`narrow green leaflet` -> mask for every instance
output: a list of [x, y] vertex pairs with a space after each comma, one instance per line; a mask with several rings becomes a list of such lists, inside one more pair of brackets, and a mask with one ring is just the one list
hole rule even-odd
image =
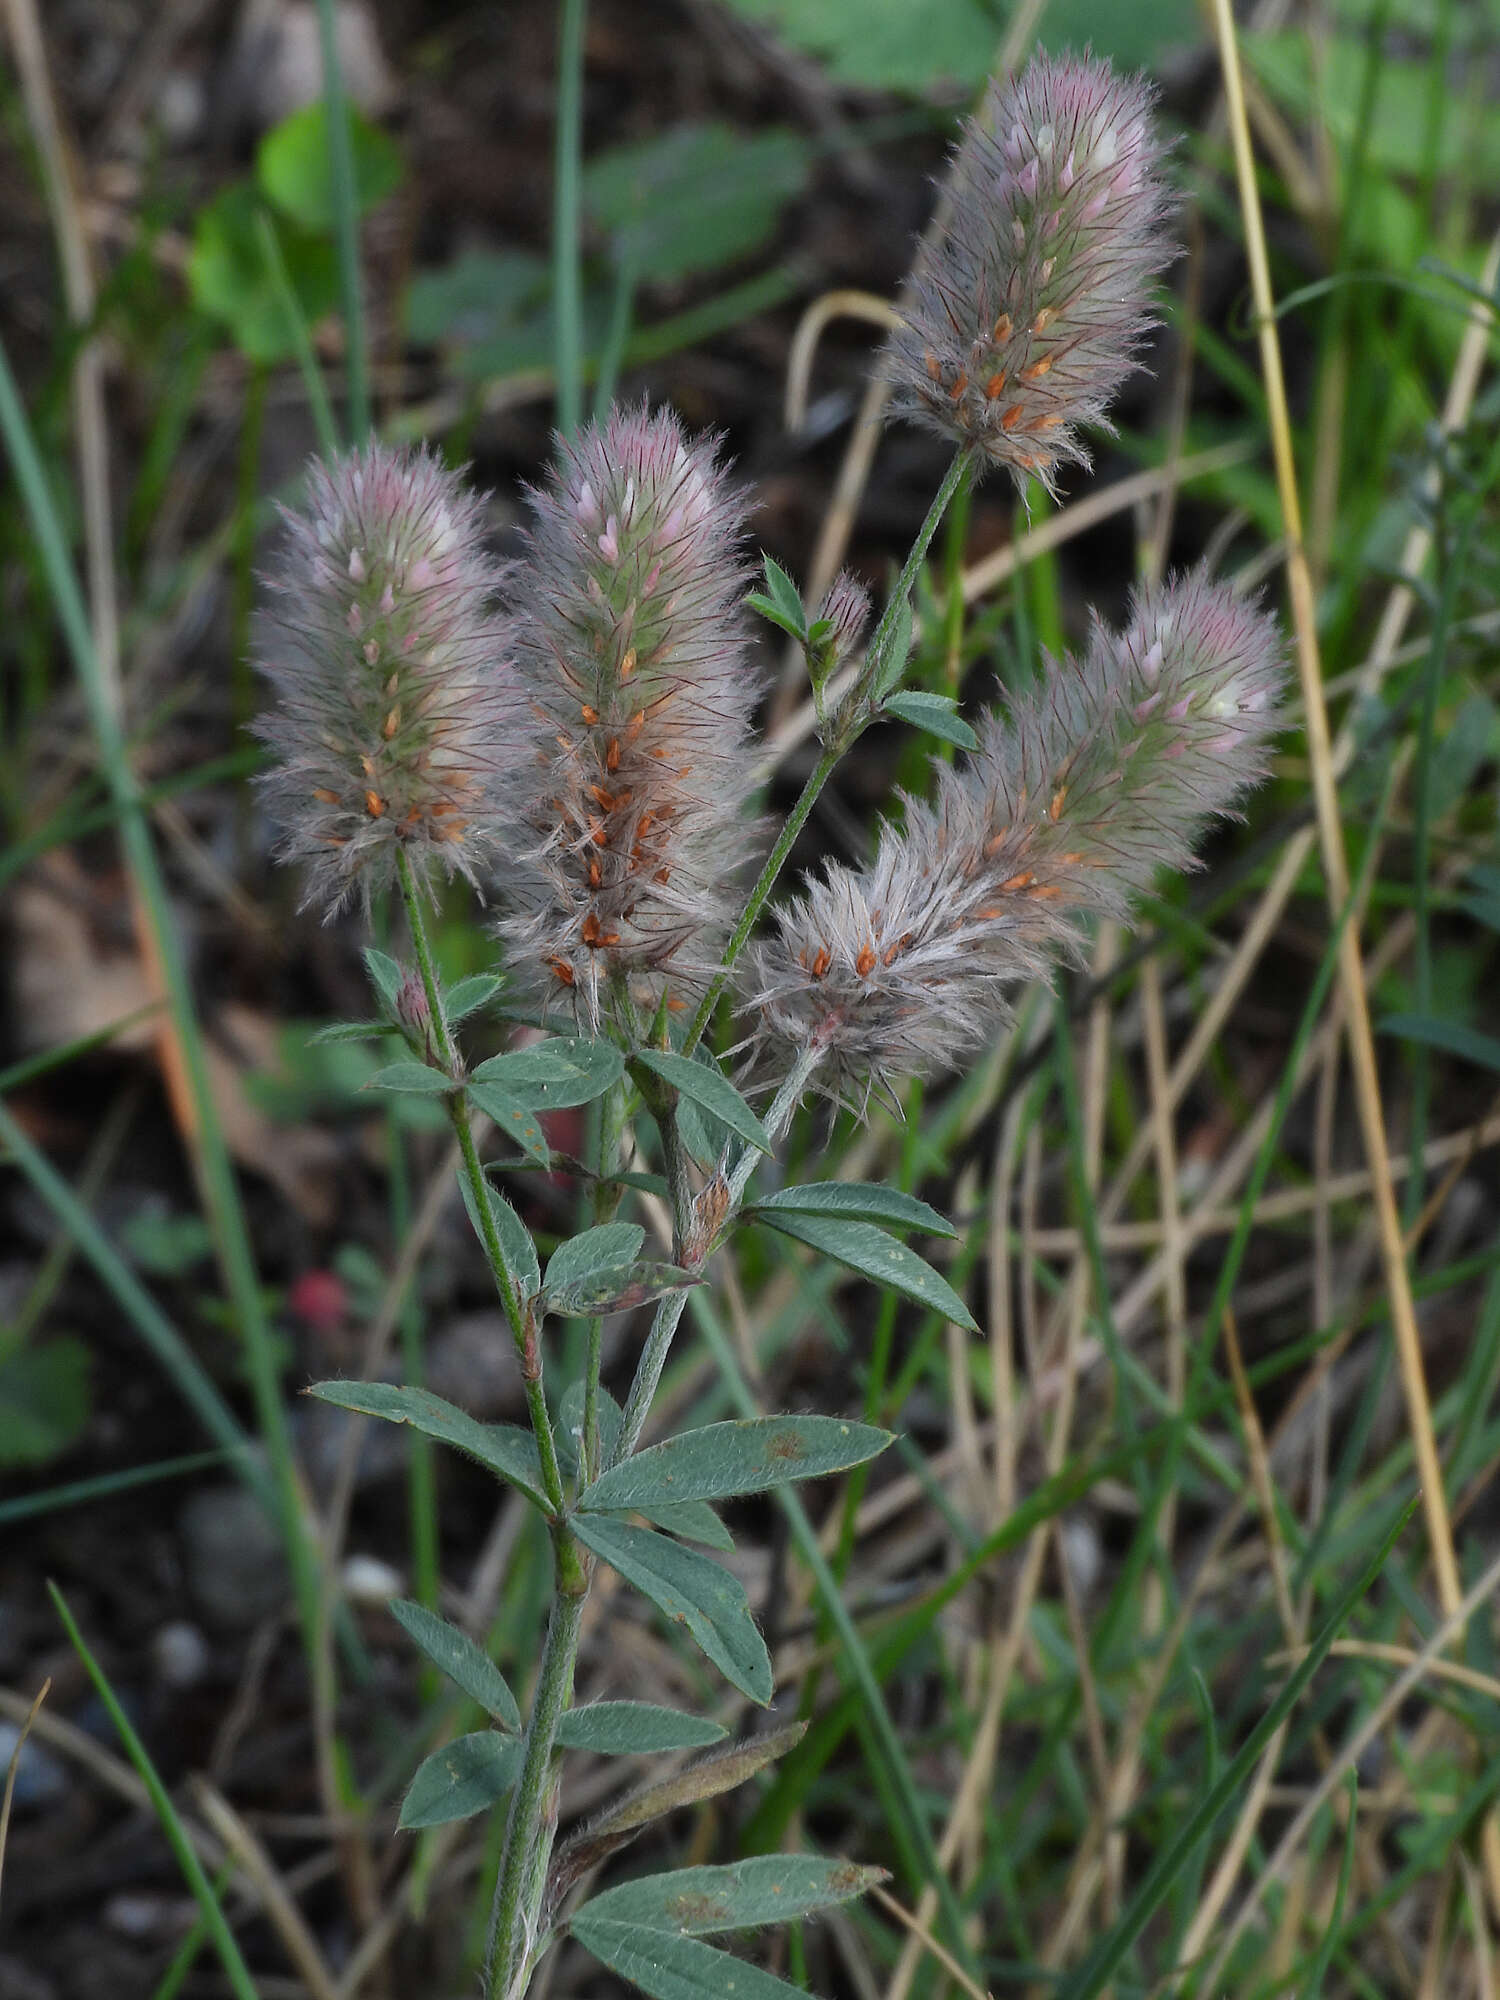
[[452, 1080], [444, 1073], [416, 1060], [401, 1060], [375, 1073], [361, 1088], [367, 1090], [392, 1092], [431, 1096], [445, 1095], [454, 1088]]
[[732, 1536], [710, 1506], [700, 1501], [675, 1501], [636, 1508], [630, 1511], [640, 1512], [656, 1526], [679, 1538], [700, 1543], [725, 1552], [732, 1551], [735, 1545]]
[[375, 1039], [393, 1033], [389, 1022], [373, 1021], [340, 1021], [327, 1024], [308, 1037], [309, 1044], [315, 1046]]
[[544, 1310], [559, 1316], [596, 1316], [633, 1309], [675, 1290], [685, 1289], [702, 1282], [702, 1277], [671, 1264], [645, 1261], [592, 1272], [575, 1282], [554, 1287], [549, 1283], [542, 1296]]
[[465, 1088], [466, 1094], [472, 1104], [493, 1122], [499, 1131], [542, 1167], [551, 1166], [551, 1152], [532, 1106], [521, 1103], [497, 1087], [470, 1079]]
[[764, 1706], [769, 1702], [775, 1686], [770, 1660], [741, 1584], [714, 1560], [653, 1531], [630, 1526], [599, 1515], [580, 1513], [572, 1522], [578, 1538], [652, 1601], [670, 1621], [684, 1626], [713, 1664], [746, 1696]]
[[939, 1211], [910, 1195], [882, 1184], [832, 1181], [790, 1186], [757, 1198], [748, 1212], [766, 1211], [768, 1221], [771, 1213], [824, 1215], [878, 1223], [890, 1227], [908, 1227], [951, 1239], [959, 1233]]
[[723, 1740], [728, 1732], [709, 1719], [654, 1704], [631, 1701], [603, 1701], [567, 1710], [559, 1721], [556, 1740], [564, 1747], [610, 1755], [635, 1755], [705, 1747]]
[[414, 1428], [466, 1453], [526, 1494], [542, 1511], [551, 1513], [542, 1486], [540, 1466], [535, 1441], [529, 1433], [514, 1426], [482, 1423], [428, 1390], [372, 1382], [333, 1380], [310, 1385], [308, 1393], [337, 1406], [397, 1423], [410, 1423]]
[[760, 1220], [923, 1306], [932, 1308], [960, 1327], [973, 1332], [980, 1331], [966, 1306], [944, 1279], [910, 1249], [878, 1228], [866, 1222], [777, 1210], [760, 1214]]
[[732, 1084], [716, 1068], [669, 1051], [646, 1049], [636, 1051], [636, 1060], [662, 1078], [683, 1097], [695, 1103], [757, 1149], [769, 1153], [773, 1148], [761, 1122]]
[[398, 1825], [405, 1830], [425, 1828], [473, 1816], [494, 1806], [509, 1792], [521, 1767], [522, 1747], [521, 1739], [487, 1730], [457, 1738], [423, 1760], [403, 1800]]
[[764, 1855], [725, 1866], [694, 1867], [626, 1882], [590, 1900], [575, 1913], [574, 1924], [586, 1917], [683, 1935], [698, 1935], [793, 1921], [815, 1910], [848, 1901], [888, 1878], [882, 1869], [804, 1855]]
[[638, 1224], [617, 1222], [593, 1226], [560, 1245], [549, 1260], [546, 1275], [546, 1291], [552, 1293], [608, 1270], [629, 1266], [634, 1262], [644, 1242], [645, 1230]]
[[601, 1474], [579, 1498], [580, 1508], [643, 1508], [687, 1500], [709, 1500], [764, 1490], [804, 1478], [845, 1470], [875, 1457], [893, 1441], [889, 1432], [861, 1423], [814, 1414], [719, 1422], [669, 1439], [635, 1454]]
[[806, 616], [799, 591], [787, 572], [769, 556], [762, 556], [767, 592], [750, 594], [745, 600], [747, 605], [800, 641], [807, 637]]
[[392, 1615], [426, 1656], [466, 1694], [511, 1732], [520, 1733], [521, 1720], [515, 1697], [498, 1668], [469, 1636], [416, 1601], [396, 1599], [389, 1604]]
[[877, 698], [887, 697], [903, 677], [912, 648], [913, 638], [913, 612], [909, 597], [904, 597], [896, 608], [891, 634], [875, 688]]
[[[531, 1300], [540, 1288], [540, 1267], [533, 1238], [507, 1200], [486, 1180], [485, 1189], [488, 1208], [503, 1250], [507, 1270], [523, 1299]], [[473, 1194], [467, 1176], [460, 1170], [458, 1177], [460, 1191], [472, 1225], [482, 1241], [483, 1233]]]
[[684, 1935], [598, 1917], [590, 1917], [581, 1912], [571, 1922], [572, 1933], [599, 1962], [656, 2000], [772, 2000], [784, 2000], [791, 1994], [805, 2000], [801, 1989], [731, 1954]]
[[536, 1109], [556, 1109], [583, 1105], [604, 1094], [624, 1073], [624, 1057], [612, 1044], [580, 1037], [555, 1037], [501, 1054], [479, 1065], [474, 1072], [474, 1081], [495, 1086], [509, 1098]]
[[403, 979], [402, 969], [395, 959], [372, 946], [363, 947], [361, 955], [369, 977], [383, 1006], [390, 1015], [395, 1016], [397, 999]]
[[443, 1000], [445, 1016], [450, 1024], [456, 1024], [474, 1014], [490, 1002], [501, 989], [503, 982], [499, 975], [483, 973], [469, 976], [458, 981], [444, 993]]
[[888, 695], [883, 704], [885, 711], [948, 742], [968, 751], [978, 749], [978, 739], [972, 727], [959, 715], [956, 703], [950, 698], [932, 692], [904, 691]]
[[[585, 1383], [581, 1377], [570, 1384], [560, 1398], [555, 1429], [557, 1448], [569, 1472], [577, 1468], [585, 1402]], [[623, 1415], [619, 1405], [607, 1389], [601, 1386], [598, 1393], [597, 1418], [601, 1451], [606, 1459], [613, 1453]]]

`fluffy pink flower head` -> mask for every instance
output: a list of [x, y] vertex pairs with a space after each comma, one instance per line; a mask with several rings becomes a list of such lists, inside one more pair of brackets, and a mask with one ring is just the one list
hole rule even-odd
[[872, 1086], [955, 1066], [992, 1037], [1008, 1018], [1012, 989], [1079, 944], [1088, 915], [1126, 915], [1131, 897], [1162, 867], [1185, 868], [1204, 826], [1263, 774], [1283, 680], [1282, 647], [1272, 618], [1199, 572], [1137, 594], [1125, 631], [1113, 634], [1097, 621], [1084, 656], [1049, 663], [1043, 685], [982, 721], [979, 748], [961, 770], [938, 765], [935, 803], [907, 802], [904, 828], [884, 827], [873, 866], [862, 873], [833, 866], [777, 915], [777, 932], [755, 951], [743, 985], [756, 1036], [779, 1067], [815, 1037], [827, 1050], [820, 1084], [832, 1094], [861, 1104]]
[[1154, 322], [1150, 307], [1152, 282], [1176, 253], [1163, 228], [1171, 205], [1151, 118], [1152, 91], [1140, 78], [1118, 78], [1105, 61], [1037, 54], [1018, 78], [994, 82], [979, 116], [967, 123], [951, 166], [948, 225], [920, 257], [914, 273], [914, 304], [885, 351], [896, 407], [1013, 473], [1019, 485], [1033, 473], [1052, 490], [1059, 465], [1088, 462], [1079, 427], [1107, 424], [1106, 407], [1134, 365], [1142, 340]]
[[560, 464], [547, 488], [535, 494], [529, 556], [511, 575], [512, 649], [528, 706], [527, 750], [517, 787], [521, 845], [499, 886], [512, 911], [502, 926], [513, 974], [547, 999], [569, 998], [586, 1025], [598, 1022], [603, 991], [617, 975], [653, 1005], [665, 986], [669, 1004], [679, 1005], [711, 975], [730, 916], [733, 879], [748, 846], [743, 810], [752, 785], [747, 734], [758, 690], [741, 613], [743, 511], [706, 442], [688, 440], [675, 415], [621, 410], [561, 447]]
[[286, 533], [275, 568], [265, 578], [271, 596], [258, 631], [257, 662], [272, 686], [276, 701], [255, 726], [277, 761], [261, 781], [268, 808], [280, 828], [280, 857], [307, 863], [305, 900], [335, 911], [357, 886], [366, 896], [392, 879], [398, 847], [405, 850], [422, 878], [459, 869], [473, 880], [495, 845], [515, 723], [514, 684], [494, 603], [501, 572], [484, 550], [482, 505], [432, 453], [372, 446], [309, 468], [305, 511], [285, 514]]

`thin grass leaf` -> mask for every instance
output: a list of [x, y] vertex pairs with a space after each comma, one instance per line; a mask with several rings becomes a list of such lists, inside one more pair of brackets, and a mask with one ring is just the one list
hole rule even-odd
[[1409, 1013], [1397, 1013], [1385, 1017], [1379, 1024], [1379, 1032], [1437, 1049], [1492, 1072], [1500, 1072], [1500, 1039], [1469, 1028], [1460, 1023], [1428, 1015]]
[[49, 1579], [47, 1589], [74, 1649], [78, 1654], [132, 1764], [145, 1787], [164, 1834], [201, 1911], [236, 2000], [258, 2000], [257, 1989], [188, 1834], [144, 1746], [120, 1704], [109, 1681], [88, 1648], [61, 1592]]

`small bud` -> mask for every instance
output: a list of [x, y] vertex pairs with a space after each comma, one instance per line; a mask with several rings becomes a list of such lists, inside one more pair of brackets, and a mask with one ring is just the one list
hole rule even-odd
[[416, 1044], [425, 1048], [429, 1042], [431, 1027], [431, 1014], [425, 989], [419, 977], [408, 968], [404, 973], [396, 994], [395, 1009], [396, 1018], [403, 1031]]
[[511, 911], [502, 925], [513, 974], [545, 999], [567, 1000], [587, 1026], [597, 1025], [602, 990], [615, 974], [633, 983], [643, 1004], [679, 1006], [710, 977], [733, 911], [734, 877], [750, 845], [743, 811], [753, 783], [746, 738], [758, 690], [741, 613], [743, 504], [729, 487], [708, 443], [689, 441], [673, 414], [621, 410], [562, 445], [560, 465], [534, 503], [528, 560], [514, 572], [514, 654], [527, 705], [517, 789], [518, 846], [496, 884]]
[[1281, 642], [1273, 619], [1200, 572], [1137, 593], [1125, 631], [1115, 635], [1096, 622], [1085, 656], [1049, 663], [1044, 686], [983, 720], [978, 750], [962, 769], [938, 765], [935, 804], [909, 803], [903, 828], [884, 828], [873, 866], [862, 874], [835, 865], [776, 915], [777, 934], [754, 950], [742, 989], [760, 1041], [781, 1064], [815, 1039], [827, 1048], [821, 1087], [855, 1103], [895, 1078], [953, 1067], [992, 1037], [1006, 1021], [1013, 987], [1044, 972], [1053, 956], [1077, 951], [1088, 916], [1126, 916], [1131, 898], [1162, 867], [1185, 868], [1204, 827], [1263, 774], [1285, 672]]
[[1150, 285], [1175, 253], [1162, 228], [1170, 205], [1150, 115], [1152, 92], [1141, 79], [1117, 77], [1105, 61], [1036, 55], [1018, 78], [992, 84], [980, 116], [968, 122], [950, 168], [950, 220], [915, 266], [913, 307], [885, 350], [897, 408], [1013, 473], [1019, 486], [1033, 473], [1052, 490], [1061, 464], [1089, 462], [1077, 427], [1107, 424], [1106, 411], [1151, 326]]
[[812, 628], [815, 633], [821, 625], [827, 627], [808, 648], [809, 674], [815, 688], [821, 690], [829, 677], [857, 648], [869, 619], [871, 604], [870, 595], [848, 570], [841, 570], [832, 583]]
[[267, 585], [272, 597], [258, 633], [257, 656], [277, 699], [255, 728], [277, 761], [261, 782], [269, 810], [281, 829], [280, 856], [308, 863], [306, 898], [336, 912], [357, 886], [366, 897], [393, 877], [397, 848], [404, 848], [421, 878], [460, 871], [473, 879], [494, 845], [515, 727], [514, 683], [493, 601], [500, 572], [484, 550], [482, 506], [433, 454], [376, 445], [309, 468], [306, 511], [285, 514], [286, 536]]

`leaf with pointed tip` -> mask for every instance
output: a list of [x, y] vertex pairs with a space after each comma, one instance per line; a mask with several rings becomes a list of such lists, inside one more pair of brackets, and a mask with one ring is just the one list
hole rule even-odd
[[[540, 1267], [533, 1239], [514, 1209], [486, 1178], [485, 1191], [488, 1207], [504, 1256], [506, 1268], [523, 1301], [534, 1299], [540, 1285]], [[472, 1190], [466, 1174], [460, 1170], [458, 1178], [461, 1195], [475, 1233], [483, 1240], [483, 1233]]]
[[758, 1856], [729, 1865], [693, 1867], [625, 1882], [596, 1896], [574, 1913], [573, 1923], [585, 1916], [683, 1935], [699, 1935], [797, 1920], [813, 1911], [850, 1900], [889, 1878], [883, 1869], [812, 1856], [775, 1854]]
[[711, 1661], [736, 1688], [764, 1707], [775, 1689], [771, 1663], [742, 1586], [719, 1563], [654, 1531], [630, 1526], [601, 1515], [580, 1513], [573, 1520], [574, 1533], [594, 1552], [656, 1604], [669, 1620], [684, 1627]]
[[801, 593], [791, 576], [771, 557], [763, 555], [763, 569], [769, 594], [785, 618], [794, 621], [798, 628], [805, 628], [805, 615]]
[[624, 1074], [624, 1058], [613, 1044], [581, 1037], [553, 1037], [501, 1054], [482, 1063], [474, 1072], [476, 1082], [491, 1084], [516, 1101], [538, 1109], [561, 1109], [585, 1104], [604, 1094]]
[[423, 1653], [473, 1700], [511, 1732], [520, 1732], [521, 1720], [515, 1697], [496, 1665], [469, 1636], [422, 1605], [409, 1600], [395, 1599], [389, 1605], [390, 1612]]
[[362, 956], [367, 972], [380, 1000], [389, 1014], [395, 1016], [397, 999], [403, 979], [402, 968], [395, 959], [371, 946], [362, 949]]
[[383, 1068], [368, 1079], [362, 1088], [366, 1090], [433, 1096], [446, 1095], [455, 1088], [451, 1078], [443, 1072], [416, 1060], [402, 1060]]
[[495, 1086], [471, 1079], [465, 1087], [469, 1100], [494, 1123], [497, 1130], [543, 1167], [551, 1165], [551, 1152], [532, 1106], [520, 1102]]
[[425, 1828], [469, 1817], [494, 1807], [513, 1787], [523, 1758], [521, 1739], [486, 1730], [455, 1738], [421, 1763], [403, 1800], [397, 1825], [406, 1831]]
[[392, 1030], [390, 1023], [383, 1021], [341, 1021], [327, 1024], [309, 1036], [309, 1045], [314, 1046], [355, 1042], [379, 1038], [390, 1034]]
[[892, 1442], [892, 1433], [864, 1424], [825, 1416], [808, 1415], [724, 1421], [681, 1434], [635, 1454], [601, 1474], [579, 1497], [579, 1508], [644, 1508], [665, 1502], [715, 1499], [764, 1490], [805, 1478], [844, 1470], [875, 1457]]
[[710, 1753], [669, 1778], [655, 1780], [631, 1792], [560, 1845], [549, 1872], [546, 1896], [547, 1908], [556, 1909], [578, 1881], [602, 1861], [632, 1841], [642, 1827], [686, 1804], [696, 1804], [736, 1788], [796, 1746], [805, 1734], [809, 1724], [797, 1722]]
[[544, 1491], [536, 1443], [531, 1434], [514, 1426], [482, 1423], [428, 1390], [373, 1382], [332, 1380], [311, 1384], [307, 1392], [330, 1404], [396, 1423], [404, 1423], [469, 1455], [526, 1494], [543, 1512], [551, 1513]]
[[729, 1953], [680, 1933], [664, 1932], [602, 1918], [585, 1918], [572, 1924], [573, 1935], [598, 1961], [655, 2000], [770, 2000], [805, 1999], [801, 1989]]
[[671, 1264], [645, 1261], [589, 1274], [572, 1284], [546, 1288], [542, 1295], [543, 1310], [558, 1316], [602, 1316], [635, 1308], [676, 1290], [687, 1289], [704, 1282], [701, 1276]]
[[885, 711], [962, 749], [972, 751], [978, 748], [978, 739], [973, 729], [958, 713], [957, 704], [950, 698], [932, 692], [904, 691], [888, 695], [882, 704]]
[[976, 1333], [980, 1330], [967, 1308], [945, 1279], [908, 1247], [879, 1228], [861, 1221], [777, 1211], [763, 1212], [758, 1219], [923, 1306], [937, 1311], [957, 1326]]
[[559, 1719], [556, 1740], [563, 1747], [610, 1755], [640, 1755], [703, 1747], [722, 1741], [727, 1732], [712, 1720], [654, 1704], [631, 1701], [602, 1701], [570, 1709]]
[[498, 974], [482, 973], [466, 977], [456, 982], [443, 996], [445, 1016], [450, 1024], [457, 1024], [486, 1006], [499, 992], [504, 982]]
[[[555, 1430], [558, 1453], [571, 1473], [577, 1468], [585, 1404], [585, 1382], [579, 1377], [564, 1391], [559, 1402]], [[607, 1390], [601, 1386], [598, 1392], [597, 1418], [602, 1459], [606, 1461], [612, 1455], [622, 1420], [621, 1407]]]
[[631, 1265], [645, 1240], [645, 1229], [636, 1223], [612, 1222], [591, 1227], [559, 1245], [548, 1262], [545, 1288], [549, 1293], [573, 1285], [602, 1271]]
[[936, 1209], [908, 1194], [883, 1184], [831, 1181], [785, 1187], [758, 1198], [746, 1210], [750, 1215], [760, 1211], [831, 1216], [877, 1223], [889, 1227], [908, 1227], [952, 1239], [959, 1233]]
[[670, 1085], [679, 1095], [689, 1099], [759, 1150], [769, 1153], [773, 1148], [763, 1125], [738, 1091], [716, 1067], [669, 1051], [641, 1048], [634, 1059]]

